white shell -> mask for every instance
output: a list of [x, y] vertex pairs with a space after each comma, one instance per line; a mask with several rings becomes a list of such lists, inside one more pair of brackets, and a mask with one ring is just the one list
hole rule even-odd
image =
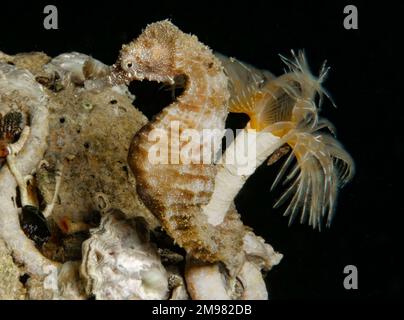
[[57, 73], [62, 79], [62, 83], [69, 80], [76, 84], [82, 84], [88, 79], [94, 79], [105, 75], [109, 72], [109, 67], [101, 62], [85, 54], [75, 52], [69, 53], [64, 53], [52, 59], [44, 68], [48, 73]]
[[91, 231], [92, 236], [83, 243], [83, 260], [81, 268], [81, 273], [85, 283], [86, 293], [95, 295], [96, 299], [167, 299], [168, 295], [168, 275], [161, 262], [155, 246], [147, 241], [142, 240], [142, 236], [137, 231], [135, 226], [126, 220], [120, 218], [114, 211], [109, 211], [102, 219], [99, 227]]
[[81, 280], [79, 271], [80, 265], [80, 261], [69, 261], [64, 263], [61, 268], [58, 274], [58, 288], [60, 299], [76, 300], [80, 300], [86, 298], [84, 294]]
[[261, 269], [268, 271], [274, 266], [279, 264], [284, 255], [275, 251], [272, 246], [265, 242], [265, 241], [262, 237], [256, 236], [253, 232], [249, 231], [244, 235], [243, 242], [243, 249], [247, 256], [248, 260], [252, 261]]
[[[266, 285], [260, 270], [269, 270], [280, 262], [283, 256], [279, 253], [275, 252], [269, 244], [265, 243], [264, 239], [256, 235], [249, 230], [243, 238], [243, 249], [247, 258], [238, 274], [234, 278], [230, 278], [226, 271], [217, 263], [213, 264], [201, 263], [188, 258], [185, 273], [188, 289], [192, 299], [199, 300], [228, 300], [232, 299], [249, 300], [268, 300], [268, 295]], [[242, 288], [237, 288], [237, 281], [241, 282]]]

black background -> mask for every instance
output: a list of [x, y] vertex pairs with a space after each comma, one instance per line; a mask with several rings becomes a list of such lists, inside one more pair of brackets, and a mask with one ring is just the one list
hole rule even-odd
[[[30, 51], [43, 51], [52, 56], [69, 51], [78, 51], [91, 55], [107, 64], [114, 63], [121, 46], [136, 37], [148, 23], [168, 18], [185, 32], [197, 35], [201, 41], [217, 51], [279, 74], [284, 70], [277, 54], [288, 54], [290, 50], [304, 48], [313, 70], [317, 70], [326, 58], [332, 69], [325, 85], [339, 107], [335, 109], [327, 102], [323, 107], [322, 115], [330, 119], [337, 127], [339, 139], [355, 159], [357, 171], [354, 180], [340, 192], [336, 216], [330, 229], [319, 232], [297, 222], [288, 228], [288, 218], [282, 217], [281, 210], [273, 210], [272, 206], [278, 194], [268, 192], [277, 167], [261, 167], [247, 183], [236, 201], [244, 222], [285, 255], [281, 264], [272, 270], [267, 277], [271, 299], [306, 298], [335, 298], [350, 299], [399, 297], [403, 290], [402, 268], [398, 260], [402, 253], [400, 217], [404, 212], [399, 177], [402, 171], [403, 143], [402, 84], [401, 55], [397, 48], [403, 37], [401, 33], [403, 5], [394, 5], [386, 2], [364, 3], [356, 1], [244, 1], [239, 4], [232, 2], [189, 1], [185, 3], [175, 1], [159, 2], [143, 1], [95, 3], [71, 2], [60, 3], [2, 2], [0, 9], [0, 50], [9, 54]], [[343, 8], [350, 3], [356, 5], [359, 13], [359, 30], [345, 30], [343, 26]], [[343, 286], [343, 268], [350, 264], [357, 266], [359, 274], [359, 290], [345, 290]], [[59, 14], [59, 30], [45, 30], [43, 24], [45, 4], [56, 4]], [[135, 105], [148, 114], [146, 99], [135, 83], [132, 89], [139, 98]]]

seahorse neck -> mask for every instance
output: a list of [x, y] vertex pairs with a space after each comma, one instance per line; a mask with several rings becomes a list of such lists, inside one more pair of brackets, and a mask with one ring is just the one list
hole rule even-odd
[[174, 62], [175, 60], [175, 67], [177, 73], [183, 74], [189, 79], [184, 94], [196, 95], [205, 95], [210, 96], [220, 94], [228, 91], [227, 86], [227, 80], [222, 70], [218, 68], [220, 64], [219, 60], [214, 57], [210, 49], [206, 46], [198, 43], [196, 44], [194, 38], [182, 39], [189, 44], [185, 45], [183, 42], [181, 46], [177, 45]]

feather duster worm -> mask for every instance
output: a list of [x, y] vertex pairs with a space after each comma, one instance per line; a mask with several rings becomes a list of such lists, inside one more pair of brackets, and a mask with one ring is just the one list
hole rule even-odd
[[[328, 71], [324, 64], [317, 78], [310, 71], [303, 52], [296, 55], [292, 50], [293, 60], [282, 58], [289, 70], [283, 75], [272, 80], [269, 73], [265, 74], [236, 60], [220, 56], [229, 76], [232, 95], [229, 108], [230, 112], [246, 113], [250, 119], [245, 130], [254, 129], [250, 134], [255, 135], [254, 143], [257, 149], [256, 160], [248, 175], [235, 175], [237, 166], [224, 164], [216, 177], [215, 190], [210, 202], [205, 208], [205, 212], [214, 224], [220, 223], [225, 216], [227, 209], [247, 179], [255, 170], [261, 164], [285, 143], [291, 147], [292, 151], [274, 181], [271, 190], [280, 183], [295, 157], [297, 162], [282, 184], [292, 183], [275, 205], [276, 208], [290, 198], [290, 202], [285, 211], [285, 215], [290, 215], [290, 223], [301, 211], [301, 222], [307, 221], [314, 228], [321, 228], [322, 220], [326, 218], [328, 227], [333, 217], [338, 189], [352, 178], [354, 171], [354, 161], [334, 137], [335, 129], [329, 121], [318, 116], [319, 110], [315, 101], [316, 95], [320, 97], [320, 106], [324, 95], [331, 99], [322, 85]], [[333, 135], [320, 132], [324, 128], [328, 128]], [[223, 156], [225, 157], [234, 150], [232, 145]], [[232, 144], [236, 146], [241, 142], [238, 136]]]

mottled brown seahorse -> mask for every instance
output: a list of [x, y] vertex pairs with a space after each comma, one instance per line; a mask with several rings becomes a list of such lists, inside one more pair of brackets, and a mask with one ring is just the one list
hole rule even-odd
[[[213, 162], [206, 164], [187, 164], [179, 159], [181, 163], [157, 164], [151, 163], [148, 158], [149, 150], [157, 142], [149, 141], [149, 135], [152, 130], [159, 129], [167, 130], [169, 141], [180, 138], [174, 133], [169, 131], [171, 125], [178, 121], [179, 133], [186, 129], [193, 129], [202, 134], [202, 129], [218, 129], [223, 131], [228, 111], [227, 107], [229, 96], [227, 79], [220, 61], [216, 58], [208, 47], [199, 42], [196, 36], [185, 34], [169, 21], [161, 21], [148, 26], [139, 37], [129, 44], [123, 46], [118, 60], [113, 69], [111, 81], [117, 83], [143, 79], [173, 84], [176, 76], [185, 76], [187, 80], [183, 94], [158, 114], [135, 135], [130, 148], [128, 162], [136, 177], [138, 193], [145, 204], [160, 220], [164, 228], [171, 237], [192, 256], [206, 262], [223, 262], [231, 272], [236, 272], [243, 262], [242, 241], [245, 230], [234, 207], [230, 208], [223, 223], [217, 226], [210, 225], [202, 209], [210, 200], [214, 187], [214, 180], [217, 170]], [[221, 142], [224, 131], [214, 137]], [[210, 150], [211, 155], [217, 152], [221, 146], [218, 142], [216, 150]], [[170, 148], [168, 160], [175, 151]], [[199, 147], [207, 147], [201, 143]]]

